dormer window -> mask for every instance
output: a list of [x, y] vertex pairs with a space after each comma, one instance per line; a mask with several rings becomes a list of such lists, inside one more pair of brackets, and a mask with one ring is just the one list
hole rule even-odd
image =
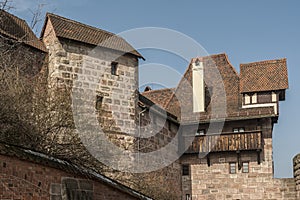
[[195, 135], [196, 136], [200, 136], [205, 135], [205, 129], [198, 129]]
[[256, 104], [257, 102], [257, 93], [247, 93], [249, 94], [244, 94], [244, 103], [245, 105], [250, 104]]
[[234, 133], [245, 132], [245, 128], [243, 127], [236, 127], [238, 128], [233, 128], [233, 131]]

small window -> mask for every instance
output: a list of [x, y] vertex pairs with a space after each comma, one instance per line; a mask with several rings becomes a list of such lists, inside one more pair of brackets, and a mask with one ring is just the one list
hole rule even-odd
[[190, 194], [186, 194], [186, 200], [191, 200], [191, 198]]
[[249, 162], [243, 162], [242, 165], [242, 172], [245, 173], [249, 173]]
[[274, 92], [272, 92], [272, 102], [276, 102], [277, 100], [277, 94]]
[[182, 164], [182, 175], [185, 176], [189, 175], [189, 165], [188, 164], [184, 164], [183, 166]]
[[102, 106], [103, 98], [103, 96], [97, 95], [96, 98], [96, 102], [95, 106], [96, 110], [100, 110]]
[[245, 104], [250, 104], [251, 103], [250, 96], [247, 94], [244, 95]]
[[205, 129], [201, 129], [197, 130], [197, 131], [195, 135], [198, 136], [205, 135]]
[[117, 72], [118, 62], [112, 62], [111, 65], [111, 74], [113, 75], [117, 75]]
[[232, 162], [233, 163], [229, 163], [229, 173], [232, 174], [236, 174], [236, 163]]
[[233, 128], [233, 132], [236, 133], [241, 132], [245, 132], [245, 129], [242, 127], [238, 127], [240, 128]]
[[195, 63], [196, 66], [200, 66], [200, 60], [198, 58]]
[[256, 104], [257, 102], [257, 93], [247, 93], [249, 94], [244, 94], [244, 103], [245, 105], [250, 104]]
[[83, 199], [88, 200], [92, 200], [93, 198], [93, 184], [91, 181], [76, 179], [70, 178], [66, 178], [62, 180], [62, 189], [64, 199], [69, 200], [81, 200]]

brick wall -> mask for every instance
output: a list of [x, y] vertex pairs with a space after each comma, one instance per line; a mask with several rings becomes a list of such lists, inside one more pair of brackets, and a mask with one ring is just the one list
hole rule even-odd
[[[88, 197], [89, 193], [94, 199], [127, 199], [139, 199], [124, 192], [104, 183], [90, 179], [86, 179], [85, 177], [68, 173], [64, 171], [46, 166], [18, 159], [18, 158], [0, 155], [0, 199], [60, 199], [62, 195], [67, 195], [67, 193], [73, 193], [77, 197], [71, 199], [82, 199], [83, 196]], [[66, 185], [70, 185], [67, 191], [66, 189]]]

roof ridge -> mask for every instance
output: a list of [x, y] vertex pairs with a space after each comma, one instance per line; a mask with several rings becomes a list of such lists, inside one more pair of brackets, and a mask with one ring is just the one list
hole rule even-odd
[[9, 12], [2, 9], [0, 9], [0, 12], [3, 12], [12, 16], [21, 20], [26, 21], [13, 14]]
[[102, 31], [113, 36], [115, 36], [119, 37], [119, 36], [113, 33], [100, 28], [98, 28], [94, 26], [90, 25], [74, 20], [58, 15], [53, 13], [47, 12], [46, 16], [48, 17], [49, 16], [57, 17], [64, 20], [74, 23], [78, 24], [82, 26], [90, 28], [98, 31]]
[[192, 62], [197, 59], [198, 59], [202, 58], [200, 59], [212, 58], [221, 56], [225, 56], [226, 58], [227, 54], [224, 52], [223, 53], [219, 53], [210, 55], [203, 56], [199, 56], [192, 58], [191, 59]]
[[[27, 22], [27, 21], [9, 12], [0, 9], [0, 11], [4, 18], [10, 19], [12, 23], [17, 26], [24, 31], [24, 35], [22, 31], [22, 36], [18, 35], [19, 34], [16, 35], [14, 31], [10, 30], [5, 29], [7, 28], [0, 27], [3, 28], [0, 32], [10, 38], [23, 43], [41, 51], [46, 52], [47, 52], [47, 50], [44, 45], [44, 44], [37, 36]], [[12, 26], [11, 24], [8, 26]]]
[[57, 37], [74, 40], [88, 44], [99, 46], [99, 45], [103, 47], [119, 51], [123, 53], [128, 53], [138, 57], [144, 59], [141, 54], [123, 38], [118, 35], [96, 27], [89, 25], [64, 17], [48, 12], [46, 15], [46, 19], [41, 33], [41, 37], [44, 37], [44, 32], [48, 22], [52, 23], [53, 28], [55, 33]]
[[157, 92], [165, 90], [174, 90], [177, 88], [173, 87], [175, 88], [165, 88], [150, 90], [142, 92], [142, 95], [144, 93]]
[[257, 64], [270, 64], [275, 63], [280, 61], [281, 62], [287, 61], [286, 60], [286, 58], [277, 58], [279, 59], [265, 60], [252, 62], [246, 63], [240, 63], [240, 66], [243, 66]]

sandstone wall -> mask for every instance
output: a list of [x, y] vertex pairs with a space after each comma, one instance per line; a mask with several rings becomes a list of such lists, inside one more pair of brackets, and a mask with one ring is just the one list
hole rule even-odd
[[286, 199], [295, 200], [296, 198], [294, 179], [273, 179], [273, 172], [272, 146], [272, 139], [264, 139], [265, 146], [264, 151], [261, 155], [261, 164], [258, 164], [257, 159], [257, 152], [241, 152], [240, 156], [241, 162], [245, 161], [249, 162], [249, 173], [243, 173], [242, 170], [237, 168], [237, 174], [229, 174], [229, 162], [237, 162], [237, 153], [222, 153], [210, 154], [211, 167], [207, 165], [207, 159], [198, 159], [196, 155], [182, 157], [182, 163], [190, 163], [190, 178], [186, 178], [186, 181], [190, 181], [191, 188], [186, 187], [186, 192], [190, 191], [192, 194], [192, 199], [262, 199]]
[[[152, 172], [143, 173], [139, 174], [135, 174], [133, 177], [137, 179], [139, 184], [138, 188], [140, 187], [145, 194], [152, 196], [156, 199], [163, 199], [167, 200], [172, 199], [181, 199], [181, 167], [178, 160], [166, 166], [165, 162], [168, 158], [167, 152], [160, 154], [161, 160], [157, 162], [162, 168]], [[135, 149], [142, 153], [149, 153], [161, 150], [163, 148], [167, 145], [171, 144], [177, 136], [179, 125], [168, 119], [166, 115], [155, 113], [157, 112], [146, 110], [140, 117], [136, 116], [140, 120], [139, 124], [141, 125], [140, 129], [141, 133], [144, 138], [135, 138]], [[141, 160], [146, 166], [150, 166], [155, 162], [150, 158], [147, 160]], [[143, 111], [142, 109], [138, 109], [138, 113]], [[146, 137], [145, 133], [152, 134]], [[175, 151], [172, 153], [177, 154], [177, 152]], [[178, 146], [174, 146], [176, 150]]]
[[[56, 38], [54, 31], [50, 21], [48, 21], [43, 40], [46, 46], [49, 50], [49, 84], [51, 88], [61, 88], [66, 87], [71, 89], [75, 92], [83, 93], [90, 89], [93, 90], [95, 99], [93, 99], [95, 105], [97, 95], [101, 97], [101, 108], [98, 113], [99, 121], [103, 130], [110, 132], [114, 132], [132, 134], [135, 130], [135, 112], [137, 101], [138, 77], [138, 59], [134, 56], [130, 54], [125, 54], [105, 48], [97, 48], [94, 46], [68, 40]], [[113, 61], [118, 62], [117, 75], [111, 74], [111, 66]]]
[[296, 155], [293, 159], [294, 173], [294, 177], [296, 185], [296, 189], [298, 200], [300, 197], [300, 154]]
[[[135, 139], [132, 134], [137, 134], [139, 124], [145, 125], [149, 123], [149, 113], [145, 113], [139, 120], [138, 113], [142, 110], [137, 110], [138, 68], [138, 61], [136, 57], [128, 54], [120, 56], [118, 52], [103, 48], [95, 49], [91, 46], [76, 42], [57, 38], [54, 33], [50, 20], [48, 22], [43, 39], [49, 51], [49, 87], [52, 89], [58, 89], [63, 92], [65, 88], [80, 92], [87, 88], [97, 87], [95, 96], [99, 95], [103, 97], [102, 101], [101, 109], [96, 112], [99, 124], [106, 133], [108, 139], [118, 146], [125, 150], [147, 152], [154, 151], [169, 143], [176, 134], [177, 127], [173, 124], [166, 122], [160, 117], [156, 115], [156, 122], [163, 127], [159, 130], [153, 130], [158, 135], [141, 140]], [[158, 199], [179, 199], [181, 195], [180, 184], [180, 165], [176, 162], [159, 170], [148, 173], [133, 174], [120, 172], [113, 170], [108, 170], [104, 173], [108, 176], [120, 181], [125, 184], [150, 196], [154, 196]], [[111, 61], [118, 61], [117, 75], [111, 75]], [[151, 159], [143, 162], [147, 162], [151, 163]]]

